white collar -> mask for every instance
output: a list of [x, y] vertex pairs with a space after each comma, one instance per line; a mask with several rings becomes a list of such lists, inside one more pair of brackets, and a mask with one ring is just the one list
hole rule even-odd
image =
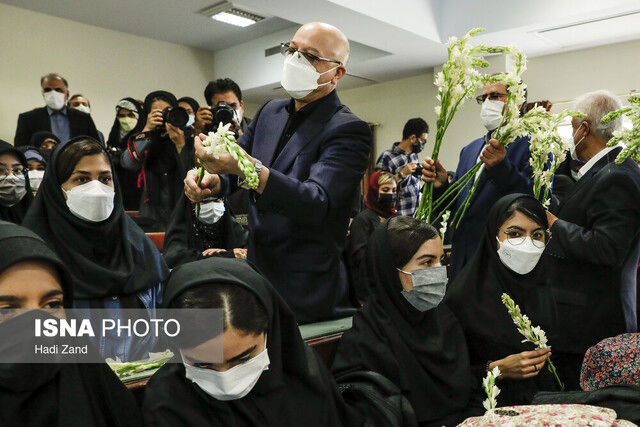
[[605, 156], [611, 151], [618, 146], [614, 146], [612, 147], [607, 147], [602, 150], [595, 155], [580, 168], [578, 172], [579, 179], [583, 177], [599, 160]]

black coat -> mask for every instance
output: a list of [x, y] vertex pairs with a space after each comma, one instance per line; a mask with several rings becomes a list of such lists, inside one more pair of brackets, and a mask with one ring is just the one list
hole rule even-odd
[[[17, 147], [29, 144], [31, 137], [35, 132], [42, 131], [51, 131], [51, 127], [50, 118], [46, 107], [40, 107], [27, 112], [21, 113], [18, 118], [17, 127], [13, 145]], [[90, 115], [75, 109], [65, 107], [67, 110], [67, 115], [70, 126], [70, 138], [78, 136], [87, 135], [99, 140], [98, 132]]]
[[638, 262], [638, 245], [640, 234], [640, 168], [629, 158], [621, 164], [615, 164], [615, 158], [620, 151], [618, 147], [598, 161], [576, 184], [560, 205], [556, 214], [559, 219], [551, 227], [552, 238], [546, 250], [551, 285], [558, 307], [558, 322], [556, 330], [559, 336], [553, 344], [555, 350], [573, 354], [583, 354], [590, 347], [606, 337], [611, 337], [635, 328], [636, 320], [636, 273]]

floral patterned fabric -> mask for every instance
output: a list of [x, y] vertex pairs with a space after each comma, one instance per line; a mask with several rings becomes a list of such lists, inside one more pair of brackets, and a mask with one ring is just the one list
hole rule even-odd
[[580, 383], [582, 390], [590, 391], [613, 385], [627, 384], [640, 385], [640, 333], [627, 333], [603, 340], [589, 349], [586, 353], [581, 370]]
[[460, 426], [508, 426], [512, 427], [527, 426], [595, 426], [600, 427], [611, 426], [628, 427], [636, 424], [623, 420], [617, 420], [616, 412], [610, 409], [587, 405], [555, 404], [550, 405], [509, 406], [490, 410], [484, 416], [471, 418], [464, 421]]

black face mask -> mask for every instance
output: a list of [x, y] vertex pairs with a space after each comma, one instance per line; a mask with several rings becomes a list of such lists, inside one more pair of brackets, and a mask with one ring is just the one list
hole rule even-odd
[[383, 209], [386, 210], [392, 210], [390, 209], [394, 206], [396, 199], [396, 198], [395, 194], [389, 193], [381, 193], [378, 197], [379, 206]]
[[416, 139], [416, 141], [413, 145], [413, 152], [416, 153], [420, 153], [424, 148], [426, 144], [426, 140], [423, 144], [419, 139]]

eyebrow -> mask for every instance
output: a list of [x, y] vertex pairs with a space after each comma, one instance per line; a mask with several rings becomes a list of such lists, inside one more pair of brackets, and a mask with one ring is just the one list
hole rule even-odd
[[[87, 175], [91, 175], [91, 173], [87, 171], [80, 170], [72, 172], [72, 175], [77, 174]], [[113, 172], [106, 170], [99, 172], [99, 174], [110, 174]]]
[[64, 291], [55, 289], [51, 291], [46, 294], [41, 298], [41, 302], [44, 301], [45, 301], [55, 296], [62, 295], [63, 295], [63, 292]]
[[425, 259], [435, 259], [436, 257], [435, 255], [427, 254], [423, 255], [422, 255], [417, 258], [418, 261]]
[[[524, 228], [514, 225], [509, 227], [508, 226], [507, 230], [514, 229], [520, 231], [526, 231]], [[539, 227], [533, 230], [534, 231], [541, 231], [545, 229], [543, 227]]]
[[[254, 351], [257, 347], [257, 345], [255, 345], [250, 348], [235, 356], [224, 362], [222, 363], [232, 363], [241, 359], [245, 357]], [[194, 364], [212, 364], [212, 362], [199, 360], [191, 357], [185, 356], [186, 359], [190, 362]]]
[[0, 302], [18, 302], [23, 301], [23, 298], [18, 297], [14, 295], [0, 295]]
[[5, 166], [20, 166], [22, 165], [18, 160], [17, 162], [9, 164], [8, 163], [0, 162], [0, 165]]

